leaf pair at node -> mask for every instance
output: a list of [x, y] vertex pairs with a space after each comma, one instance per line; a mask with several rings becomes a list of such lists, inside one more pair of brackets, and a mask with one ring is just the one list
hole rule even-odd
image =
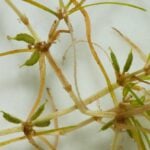
[[[37, 110], [31, 117], [30, 121], [31, 121], [33, 126], [40, 127], [44, 127], [49, 126], [50, 122], [50, 119], [45, 120], [37, 121], [36, 120], [43, 112], [45, 108], [46, 102], [40, 106]], [[9, 122], [16, 124], [20, 124], [24, 122], [20, 119], [10, 114], [3, 111], [0, 112], [3, 113], [3, 118]]]
[[128, 56], [124, 65], [122, 73], [120, 73], [120, 67], [116, 56], [112, 49], [110, 47], [111, 52], [110, 53], [112, 64], [115, 71], [118, 75], [123, 74], [129, 71], [129, 70], [131, 66], [133, 61], [133, 57], [132, 50], [130, 52], [128, 55]]
[[[26, 33], [22, 33], [18, 34], [14, 37], [12, 37], [8, 36], [8, 39], [11, 40], [21, 41], [26, 43], [30, 45], [28, 46], [34, 46], [36, 44], [36, 40], [30, 35]], [[36, 50], [35, 48], [35, 50], [32, 54], [29, 59], [28, 58], [22, 66], [21, 64], [21, 68], [23, 66], [32, 66], [38, 62], [40, 57], [40, 53], [37, 48]]]

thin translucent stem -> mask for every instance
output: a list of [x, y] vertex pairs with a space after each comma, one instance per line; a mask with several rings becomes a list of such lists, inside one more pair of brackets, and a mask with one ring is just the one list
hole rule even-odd
[[143, 62], [146, 62], [147, 58], [143, 51], [130, 39], [118, 30], [119, 29], [113, 28], [120, 36], [122, 38], [136, 51], [139, 55], [139, 56]]
[[[79, 9], [84, 18], [86, 30], [86, 35], [87, 39], [92, 55], [98, 66], [102, 72], [105, 78], [106, 82], [108, 86], [109, 91], [115, 105], [116, 106], [118, 105], [118, 101], [114, 92], [112, 89], [111, 82], [103, 65], [97, 54], [97, 53], [93, 45], [93, 43], [91, 37], [91, 24], [90, 19], [88, 14], [84, 8], [80, 7]], [[72, 0], [72, 2], [73, 2], [75, 6], [79, 4], [76, 0]]]
[[[39, 119], [42, 120], [52, 119], [56, 117], [60, 117], [70, 113], [77, 109], [78, 108], [75, 104], [74, 106], [72, 106], [63, 110], [53, 113], [51, 113], [47, 115], [43, 118]], [[107, 87], [102, 90], [97, 92], [91, 96], [84, 100], [83, 101], [84, 104], [87, 105], [106, 95], [110, 92], [109, 91]], [[114, 90], [118, 88], [119, 86], [116, 84], [111, 85], [113, 86]]]
[[[47, 91], [49, 98], [50, 105], [51, 107], [53, 112], [57, 112], [58, 110], [55, 104], [55, 102], [51, 93], [49, 89], [47, 87]], [[55, 138], [54, 145], [54, 147], [56, 150], [59, 142], [59, 135], [56, 135]], [[57, 117], [55, 118], [54, 119], [54, 126], [55, 128], [59, 128], [59, 126], [58, 117]]]
[[73, 91], [72, 88], [71, 84], [69, 83], [67, 79], [64, 75], [62, 71], [58, 66], [49, 52], [46, 52], [46, 56], [48, 60], [48, 61], [54, 70], [57, 75], [57, 76], [64, 87], [64, 88], [70, 96], [78, 108], [81, 112], [91, 116], [108, 116], [106, 117], [114, 116], [115, 114], [110, 112], [106, 112], [90, 111], [85, 109], [81, 104]]
[[[65, 60], [70, 49], [73, 45], [73, 44], [72, 42], [67, 48], [64, 53], [62, 59], [63, 57], [63, 61], [62, 64], [64, 64]], [[98, 47], [99, 49], [103, 51], [106, 56], [107, 56], [108, 60], [110, 60], [111, 63], [111, 59], [110, 59], [108, 54], [107, 53], [98, 43], [94, 42], [92, 42], [93, 45]], [[74, 44], [77, 44], [75, 45], [82, 43], [86, 43], [89, 41], [85, 40], [77, 40], [73, 42], [75, 43]]]

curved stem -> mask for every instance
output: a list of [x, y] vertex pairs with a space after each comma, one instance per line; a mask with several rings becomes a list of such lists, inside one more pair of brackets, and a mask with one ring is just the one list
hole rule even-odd
[[[84, 8], [80, 7], [79, 9], [84, 18], [86, 30], [86, 34], [88, 43], [92, 54], [94, 59], [102, 72], [105, 78], [106, 82], [108, 86], [109, 91], [115, 105], [116, 106], [118, 105], [118, 101], [115, 94], [112, 89], [111, 82], [103, 65], [97, 54], [97, 53], [93, 45], [91, 37], [91, 24], [90, 19], [88, 14]], [[73, 2], [75, 6], [79, 4], [76, 0], [72, 0], [72, 2]]]
[[[39, 119], [39, 121], [42, 120], [52, 119], [56, 117], [60, 117], [64, 115], [68, 114], [72, 112], [78, 108], [76, 105], [74, 105], [70, 107], [60, 111], [54, 112], [56, 113], [51, 113], [47, 115], [43, 118]], [[106, 95], [110, 92], [109, 91], [107, 87], [102, 90], [97, 92], [83, 101], [85, 105], [86, 104], [87, 105]], [[118, 88], [119, 86], [116, 84], [111, 85], [113, 86], [114, 90]]]
[[[122, 6], [129, 7], [137, 9], [144, 11], [146, 11], [146, 9], [142, 7], [128, 3], [118, 2], [99, 2], [95, 3], [87, 4], [79, 7], [85, 8], [93, 6], [104, 5], [118, 5]], [[80, 8], [78, 7], [74, 7], [76, 8], [71, 9], [69, 14], [71, 14], [77, 11], [79, 11]]]
[[32, 115], [35, 111], [40, 103], [41, 99], [43, 95], [43, 93], [45, 86], [45, 80], [46, 72], [45, 59], [45, 55], [46, 54], [42, 53], [41, 54], [39, 62], [40, 76], [40, 85], [38, 95], [34, 104], [31, 110], [31, 111], [28, 116], [27, 120], [29, 121]]
[[46, 52], [46, 56], [48, 60], [48, 61], [54, 70], [60, 81], [64, 87], [64, 88], [66, 91], [70, 96], [80, 111], [85, 114], [92, 116], [106, 116], [108, 117], [116, 115], [114, 114], [116, 113], [108, 112], [102, 112], [94, 111], [90, 111], [86, 109], [85, 108], [80, 102], [72, 89], [72, 87], [70, 83], [69, 83], [67, 79], [64, 75], [62, 71], [57, 65], [53, 58], [49, 52]]

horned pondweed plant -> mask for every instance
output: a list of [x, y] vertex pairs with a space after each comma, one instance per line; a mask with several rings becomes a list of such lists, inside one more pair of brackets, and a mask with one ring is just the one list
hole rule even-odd
[[[94, 122], [98, 124], [97, 133], [106, 132], [103, 130], [111, 129], [114, 133], [114, 137], [109, 147], [113, 150], [121, 148], [119, 142], [123, 133], [127, 133], [128, 137], [136, 143], [137, 149], [142, 150], [146, 150], [150, 149], [150, 129], [145, 124], [145, 122], [150, 122], [150, 92], [148, 88], [150, 77], [150, 54], [145, 54], [134, 42], [115, 27], [112, 28], [129, 44], [130, 48], [127, 56], [126, 56], [122, 66], [120, 63], [114, 48], [109, 44], [108, 52], [101, 48], [100, 44], [93, 42], [92, 37], [93, 30], [90, 15], [87, 10], [87, 8], [116, 5], [120, 8], [126, 7], [142, 13], [146, 13], [146, 9], [140, 6], [129, 3], [117, 1], [95, 2], [90, 3], [85, 0], [70, 0], [66, 1], [60, 0], [57, 1], [57, 9], [52, 9], [42, 2], [39, 2], [35, 0], [23, 0], [21, 1], [5, 0], [6, 3], [19, 18], [20, 22], [27, 28], [28, 32], [22, 31], [13, 35], [8, 35], [7, 38], [11, 42], [25, 43], [25, 47], [4, 52], [0, 54], [1, 57], [20, 53], [30, 53], [30, 57], [23, 62], [20, 62], [20, 70], [29, 68], [31, 70], [38, 65], [39, 69], [39, 86], [36, 98], [33, 105], [31, 104], [30, 110], [26, 118], [20, 118], [19, 115], [5, 111], [2, 107], [0, 111], [2, 118], [8, 123], [17, 125], [7, 129], [0, 130], [0, 136], [8, 136], [9, 139], [6, 139], [0, 142], [1, 149], [12, 143], [27, 139], [34, 149], [53, 149], [51, 150], [62, 149], [59, 146], [59, 142], [64, 134], [67, 136], [70, 132], [75, 133], [81, 128]], [[78, 71], [79, 59], [77, 56], [78, 46], [76, 45], [84, 41], [88, 46], [87, 51], [89, 50], [90, 57], [98, 69], [96, 73], [105, 81], [105, 87], [93, 94], [84, 99], [80, 90], [80, 82], [78, 74], [85, 71], [83, 70]], [[54, 46], [58, 44], [58, 38], [61, 42], [62, 34], [64, 34], [71, 39], [70, 43], [73, 50], [73, 68], [73, 83], [57, 60], [53, 55], [52, 50]], [[49, 14], [49, 18], [54, 18], [47, 33], [46, 40], [42, 40], [40, 36], [31, 23], [32, 22], [17, 5], [20, 3], [24, 6], [28, 5], [46, 13]], [[47, 84], [47, 78], [51, 78], [51, 76], [46, 76], [50, 66], [54, 72], [60, 83], [63, 90], [68, 96], [73, 104], [64, 108], [59, 109], [54, 98], [61, 99], [63, 98], [58, 96], [54, 96], [52, 90], [54, 86]], [[76, 38], [74, 22], [72, 20], [77, 12], [80, 14], [83, 25], [84, 24], [83, 28], [85, 33], [84, 40], [77, 40]], [[84, 115], [86, 119], [70, 124], [62, 122], [62, 118], [75, 112], [77, 109], [79, 117]], [[111, 76], [108, 72], [108, 68], [105, 67], [104, 62], [97, 53], [96, 46], [102, 49], [101, 53], [105, 52], [107, 60], [113, 71], [115, 78], [114, 82], [111, 81]], [[113, 104], [104, 109], [101, 108], [101, 103], [99, 109], [93, 110], [87, 106], [100, 100], [102, 101], [108, 95], [107, 100]], [[136, 60], [136, 56], [135, 53], [139, 53], [138, 54], [144, 63], [138, 70], [130, 71]], [[67, 61], [66, 53], [64, 53], [65, 59], [62, 61]], [[54, 141], [49, 137], [49, 135], [54, 136]], [[9, 137], [18, 133], [18, 135], [11, 138]], [[73, 148], [70, 144], [69, 149]], [[54, 3], [53, 1], [49, 1], [49, 3]], [[106, 149], [100, 147], [97, 149]], [[62, 22], [65, 26], [61, 26]], [[39, 23], [44, 25], [44, 22]], [[86, 63], [86, 58], [83, 58]], [[51, 89], [47, 88], [50, 86]], [[43, 96], [47, 93], [45, 97]]]

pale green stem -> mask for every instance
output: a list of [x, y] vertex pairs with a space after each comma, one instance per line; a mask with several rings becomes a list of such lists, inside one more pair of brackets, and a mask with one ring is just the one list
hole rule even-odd
[[32, 52], [36, 49], [15, 49], [17, 50], [12, 50], [5, 52], [0, 53], [0, 56], [4, 56], [13, 54], [22, 53], [28, 52]]
[[22, 126], [17, 127], [5, 129], [0, 131], [0, 136], [2, 136], [15, 133], [18, 132], [22, 132]]
[[[39, 121], [42, 120], [53, 119], [53, 118], [62, 116], [70, 113], [77, 109], [77, 106], [75, 105], [72, 106], [63, 110], [57, 112], [51, 113], [47, 115], [43, 118], [39, 119]], [[107, 87], [102, 90], [97, 92], [83, 101], [83, 103], [87, 105], [106, 95], [109, 93], [108, 87]], [[118, 88], [119, 86], [116, 84], [112, 84], [112, 86], [114, 90]]]
[[39, 8], [52, 14], [57, 17], [58, 17], [57, 13], [51, 9], [33, 0], [23, 0], [23, 1], [35, 6]]
[[[105, 5], [118, 5], [122, 6], [129, 7], [137, 9], [144, 11], [146, 11], [146, 9], [142, 7], [128, 3], [118, 2], [96, 2], [98, 3], [93, 3], [81, 6], [83, 8], [91, 7], [92, 6]], [[71, 14], [77, 11], [79, 11], [79, 7], [76, 8], [76, 7], [72, 9], [69, 14]]]
[[115, 135], [113, 139], [112, 148], [112, 150], [117, 150], [118, 148], [117, 149], [118, 145], [118, 142], [120, 137], [119, 134], [120, 134], [119, 131], [115, 131]]

